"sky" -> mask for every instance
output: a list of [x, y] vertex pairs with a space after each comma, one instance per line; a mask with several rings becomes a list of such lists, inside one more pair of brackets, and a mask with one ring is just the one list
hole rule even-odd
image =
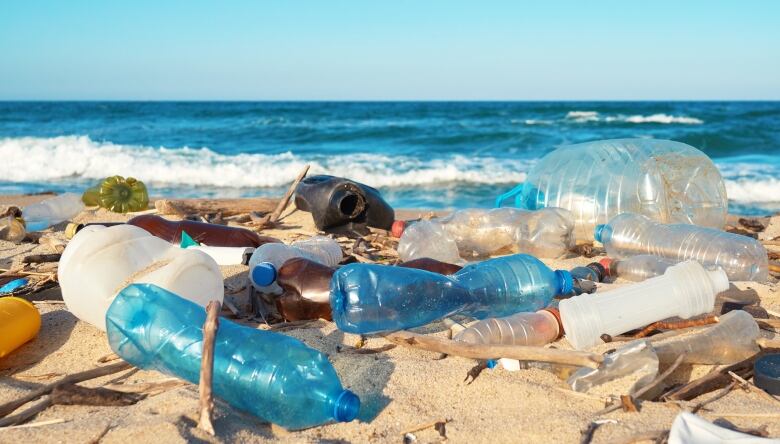
[[0, 100], [532, 100], [715, 100], [719, 99], [780, 100], [780, 1], [728, 2], [696, 1], [440, 1], [436, 0], [354, 1], [196, 1], [147, 1], [19, 0], [0, 3]]

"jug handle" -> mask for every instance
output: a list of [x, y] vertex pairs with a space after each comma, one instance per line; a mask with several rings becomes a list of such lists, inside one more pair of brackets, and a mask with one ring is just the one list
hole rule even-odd
[[515, 206], [518, 207], [519, 205], [520, 192], [521, 192], [524, 184], [522, 181], [513, 188], [497, 197], [495, 201], [495, 207], [497, 208], [501, 207], [501, 206], [504, 201], [513, 197], [515, 198]]

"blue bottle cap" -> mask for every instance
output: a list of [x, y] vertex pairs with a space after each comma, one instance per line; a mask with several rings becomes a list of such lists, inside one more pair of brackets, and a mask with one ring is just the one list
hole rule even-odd
[[608, 238], [611, 231], [607, 224], [599, 224], [595, 226], [594, 233], [594, 239], [600, 243], [604, 243], [604, 239]]
[[255, 284], [262, 286], [267, 286], [272, 284], [276, 281], [277, 275], [277, 271], [274, 265], [268, 262], [263, 262], [257, 264], [252, 270], [252, 279]]
[[558, 283], [559, 287], [558, 290], [558, 295], [566, 295], [572, 292], [574, 287], [573, 278], [570, 272], [565, 270], [556, 270], [555, 273], [558, 279]]
[[335, 402], [333, 414], [334, 418], [339, 422], [349, 422], [353, 420], [357, 417], [360, 407], [360, 401], [357, 395], [348, 390], [344, 390], [338, 397]]
[[486, 361], [486, 367], [489, 369], [493, 369], [498, 365], [498, 361], [494, 359], [490, 359]]
[[763, 356], [756, 361], [754, 367], [754, 381], [755, 385], [772, 395], [780, 395], [780, 354], [776, 353]]

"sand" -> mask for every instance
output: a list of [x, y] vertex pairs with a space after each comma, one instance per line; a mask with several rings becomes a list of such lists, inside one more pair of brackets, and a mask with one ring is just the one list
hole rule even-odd
[[[357, 393], [363, 402], [358, 420], [349, 423], [333, 424], [292, 433], [235, 410], [220, 401], [216, 408], [216, 439], [197, 430], [197, 387], [188, 384], [154, 396], [127, 407], [53, 406], [27, 423], [60, 420], [65, 422], [37, 427], [0, 430], [0, 443], [39, 442], [247, 442], [402, 442], [404, 431], [432, 421], [447, 420], [446, 435], [451, 442], [578, 442], [596, 412], [604, 408], [604, 397], [573, 392], [554, 374], [534, 368], [512, 372], [499, 368], [484, 371], [471, 385], [463, 382], [468, 371], [476, 364], [473, 360], [455, 357], [439, 358], [438, 354], [400, 347], [382, 353], [362, 355], [338, 352], [339, 345], [354, 345], [359, 337], [338, 331], [331, 322], [318, 321], [304, 327], [284, 332], [329, 355], [345, 387]], [[64, 375], [96, 367], [98, 359], [111, 353], [105, 333], [75, 318], [62, 303], [38, 303], [43, 320], [40, 336], [0, 361], [0, 404]], [[771, 437], [780, 437], [780, 402], [750, 391], [736, 390], [699, 413], [710, 421], [722, 416], [742, 427], [758, 427], [766, 424]], [[675, 404], [644, 402], [640, 413], [613, 412], [603, 417], [617, 419], [617, 424], [605, 424], [596, 431], [593, 442], [620, 442], [642, 432], [669, 428], [679, 409]], [[283, 223], [290, 229], [263, 232], [289, 241], [315, 231], [308, 213], [288, 211]], [[248, 295], [245, 286], [247, 267], [223, 267], [227, 288], [238, 293], [226, 296], [243, 311], [248, 311]], [[18, 264], [26, 253], [53, 253], [51, 246], [27, 243], [18, 245], [0, 241], [0, 269]], [[735, 295], [757, 294], [763, 307], [780, 313], [780, 298], [776, 284], [736, 283]], [[157, 372], [134, 370], [86, 382], [83, 386], [98, 386], [119, 378], [125, 385], [164, 380], [170, 377]], [[711, 366], [682, 366], [670, 381], [683, 382], [710, 372]], [[126, 216], [90, 210], [77, 217], [79, 221], [123, 220]], [[563, 260], [544, 261], [550, 266], [561, 269], [586, 264], [594, 259], [579, 257]], [[419, 442], [437, 442], [443, 440], [432, 427], [413, 433]], [[21, 205], [40, 198], [4, 197], [0, 204], [16, 203]], [[52, 300], [61, 299], [58, 287], [34, 298]], [[379, 347], [388, 343], [380, 337], [369, 337], [365, 347]], [[418, 331], [444, 333], [442, 324], [434, 324]], [[56, 226], [50, 236], [64, 240], [63, 226]], [[743, 416], [754, 414], [776, 414], [775, 418]], [[601, 352], [611, 348], [607, 343], [594, 349]], [[599, 285], [601, 291], [621, 283]], [[564, 339], [554, 346], [569, 348]], [[765, 337], [777, 339], [772, 333], [762, 332]]]

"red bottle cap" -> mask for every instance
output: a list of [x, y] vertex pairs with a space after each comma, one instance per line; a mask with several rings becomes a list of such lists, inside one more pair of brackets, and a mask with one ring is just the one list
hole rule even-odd
[[607, 276], [611, 276], [612, 274], [610, 267], [613, 261], [614, 260], [608, 257], [605, 257], [599, 261], [599, 265], [600, 263], [604, 268]]
[[560, 312], [557, 308], [549, 307], [540, 310], [542, 311], [546, 311], [553, 315], [556, 320], [558, 324], [558, 335], [556, 338], [556, 340], [561, 338], [565, 333], [563, 327]]
[[406, 221], [402, 220], [395, 220], [392, 225], [391, 228], [391, 234], [396, 238], [400, 238], [404, 231], [406, 227]]

